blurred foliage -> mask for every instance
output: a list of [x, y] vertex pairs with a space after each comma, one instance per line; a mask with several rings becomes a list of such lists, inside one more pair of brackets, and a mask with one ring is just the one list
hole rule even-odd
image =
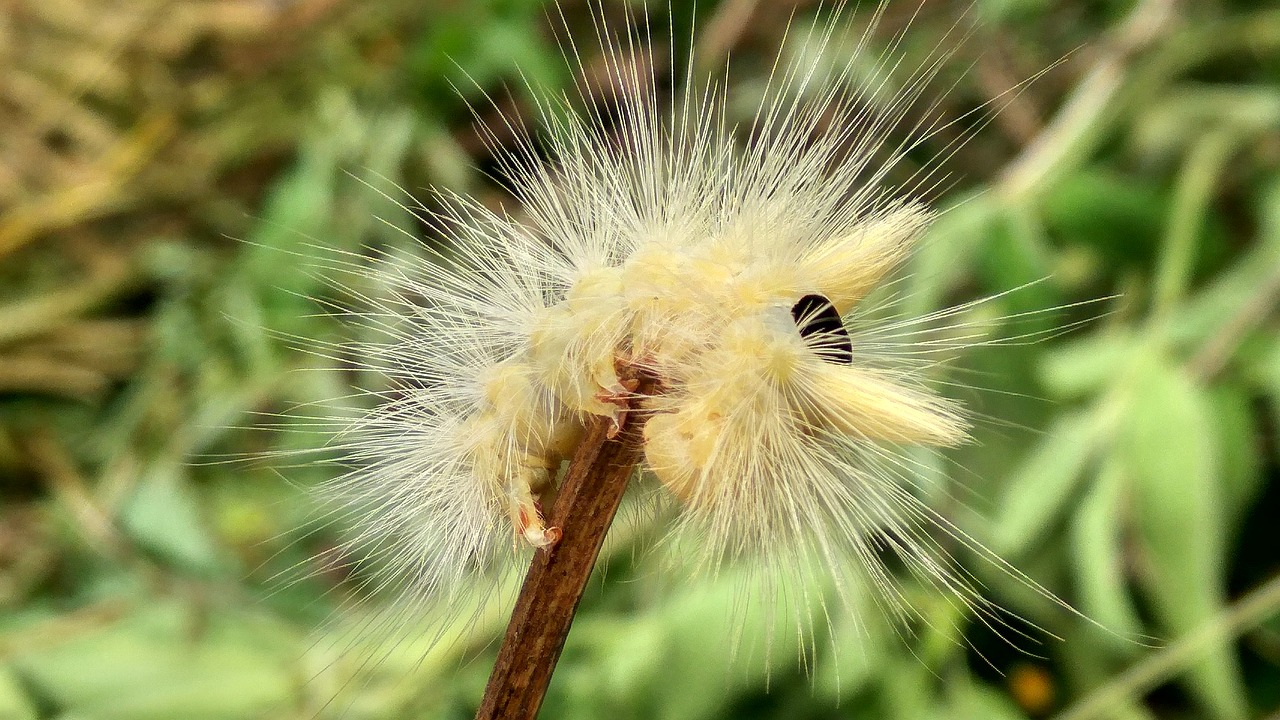
[[[509, 202], [470, 112], [533, 124], [529, 87], [571, 88], [564, 24], [581, 54], [586, 102], [608, 97], [585, 1], [562, 0], [562, 15], [538, 0], [358, 3], [348, 0], [15, 0], [0, 18], [0, 518], [0, 719], [470, 718], [505, 618], [492, 604], [434, 652], [407, 627], [403, 642], [370, 655], [351, 646], [382, 600], [364, 597], [358, 582], [311, 558], [332, 552], [338, 527], [309, 525], [306, 491], [333, 470], [315, 462], [284, 468], [223, 460], [320, 446], [325, 439], [307, 423], [278, 417], [290, 408], [345, 398], [361, 378], [344, 358], [321, 359], [293, 347], [338, 339], [345, 330], [319, 306], [329, 292], [301, 260], [317, 245], [352, 252], [411, 252], [426, 228], [396, 202], [428, 185], [473, 194], [490, 206]], [[913, 261], [904, 303], [913, 314], [992, 295], [952, 320], [971, 347], [936, 374], [982, 417], [975, 443], [945, 458], [919, 458], [932, 473], [925, 501], [1095, 623], [1057, 607], [984, 559], [956, 550], [994, 600], [1035, 624], [1016, 628], [1039, 646], [1029, 655], [906, 577], [902, 588], [929, 621], [904, 636], [875, 618], [833, 617], [810, 673], [799, 660], [803, 640], [779, 632], [768, 646], [751, 633], [734, 663], [724, 619], [741, 586], [732, 572], [691, 585], [666, 577], [639, 548], [653, 535], [644, 525], [614, 528], [607, 580], [591, 585], [542, 713], [555, 718], [1270, 718], [1280, 704], [1280, 39], [1280, 11], [1245, 2], [990, 0], [916, 3], [892, 1], [872, 42], [883, 50], [910, 24], [898, 48], [911, 68], [941, 45], [955, 54], [922, 95], [949, 124], [914, 149], [897, 182], [941, 156], [946, 180], [934, 200], [944, 211]], [[802, 24], [831, 15], [816, 3], [672, 0], [643, 14], [657, 47], [636, 57], [665, 81], [668, 37], [678, 66], [696, 25], [699, 62], [713, 67], [732, 51], [730, 112], [748, 120], [794, 12]], [[858, 33], [872, 13], [866, 7], [843, 18]], [[956, 32], [966, 11], [980, 21], [971, 32]], [[623, 0], [605, 3], [621, 23]]]

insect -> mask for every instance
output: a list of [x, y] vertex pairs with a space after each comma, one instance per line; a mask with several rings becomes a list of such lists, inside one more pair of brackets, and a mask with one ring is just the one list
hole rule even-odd
[[[567, 280], [562, 299], [530, 312], [526, 334], [511, 338], [511, 355], [482, 368], [467, 384], [474, 397], [456, 418], [462, 462], [493, 502], [505, 505], [513, 530], [536, 548], [553, 545], [558, 530], [545, 526], [537, 501], [582, 434], [585, 417], [598, 414], [618, 422], [619, 400], [630, 393], [614, 372], [620, 357], [659, 378], [667, 390], [649, 401], [655, 413], [644, 429], [645, 465], [670, 492], [694, 511], [728, 512], [766, 537], [797, 531], [773, 511], [782, 498], [769, 498], [770, 486], [788, 487], [794, 498], [809, 495], [817, 474], [848, 476], [847, 472], [798, 459], [826, 455], [837, 462], [841, 443], [885, 441], [953, 444], [964, 438], [962, 422], [945, 402], [894, 381], [893, 376], [858, 366], [838, 312], [851, 309], [900, 258], [922, 219], [920, 209], [896, 208], [825, 229], [823, 236], [789, 236], [799, 217], [747, 218], [713, 205], [692, 229], [665, 226], [653, 218], [634, 218], [634, 226], [606, 230], [622, 245], [608, 254], [618, 259], [560, 268]], [[482, 325], [470, 319], [464, 328], [432, 329], [437, 334], [471, 331]], [[778, 188], [768, 187], [738, 191], [762, 196]]]
[[[390, 387], [378, 405], [340, 435], [349, 470], [327, 489], [356, 527], [348, 546], [382, 570], [379, 582], [423, 602], [447, 605], [464, 586], [519, 548], [551, 549], [561, 533], [544, 519], [567, 461], [593, 416], [621, 424], [623, 407], [634, 404], [646, 412], [641, 478], [656, 486], [676, 510], [670, 536], [704, 568], [741, 556], [756, 559], [766, 586], [820, 567], [841, 595], [852, 581], [880, 587], [882, 605], [903, 619], [914, 612], [895, 589], [887, 556], [939, 590], [980, 607], [984, 602], [932, 531], [972, 548], [975, 544], [906, 489], [913, 467], [900, 448], [963, 444], [968, 428], [961, 406], [935, 393], [916, 365], [896, 358], [884, 336], [909, 336], [902, 321], [882, 332], [863, 321], [870, 295], [900, 269], [932, 218], [930, 210], [911, 195], [932, 183], [931, 167], [915, 175], [908, 187], [887, 188], [884, 180], [930, 127], [918, 125], [905, 143], [886, 139], [938, 65], [923, 66], [900, 83], [905, 89], [872, 115], [843, 82], [847, 68], [810, 63], [778, 67], [750, 128], [732, 128], [722, 119], [726, 93], [712, 84], [699, 91], [689, 69], [683, 95], [664, 99], [641, 70], [622, 61], [640, 40], [629, 37], [607, 55], [616, 86], [611, 120], [547, 100], [539, 107], [547, 128], [542, 138], [496, 149], [499, 166], [519, 204], [511, 213], [443, 192], [420, 217], [444, 242], [423, 245], [420, 257], [362, 259], [357, 271], [382, 287], [353, 318], [374, 339], [348, 347], [348, 355], [381, 372]], [[657, 378], [662, 391], [641, 398], [618, 371], [625, 365]], [[844, 41], [817, 29], [803, 39], [814, 57], [835, 55]], [[888, 73], [894, 60], [886, 55], [876, 67]], [[819, 88], [802, 102], [795, 89]], [[864, 34], [851, 54], [862, 58]]]

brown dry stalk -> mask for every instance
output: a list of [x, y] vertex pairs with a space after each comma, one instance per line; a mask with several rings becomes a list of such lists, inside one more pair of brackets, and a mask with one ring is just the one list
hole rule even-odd
[[[612, 424], [608, 418], [596, 417], [579, 445], [564, 477], [548, 523], [564, 533], [552, 550], [536, 552], [519, 596], [475, 720], [531, 720], [536, 718], [586, 584], [630, 478], [640, 457], [644, 414], [627, 413], [622, 431], [615, 440], [608, 437]], [[637, 389], [637, 396], [647, 396], [655, 386], [646, 380]]]

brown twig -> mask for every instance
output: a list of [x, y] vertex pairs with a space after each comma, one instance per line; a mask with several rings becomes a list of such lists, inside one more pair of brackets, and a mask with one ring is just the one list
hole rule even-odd
[[0, 326], [0, 347], [58, 331], [69, 322], [106, 302], [118, 297], [139, 283], [141, 277], [135, 263], [113, 256], [104, 256], [102, 263], [91, 271], [88, 277], [43, 294], [22, 299], [12, 303], [0, 305], [0, 316], [4, 321]]
[[177, 130], [177, 121], [171, 112], [157, 111], [139, 121], [135, 127], [88, 170], [89, 181], [43, 194], [38, 198], [8, 210], [0, 219], [0, 257], [8, 255], [45, 233], [75, 225], [118, 209], [130, 197], [125, 185], [143, 171]]
[[51, 488], [55, 497], [70, 513], [76, 522], [77, 528], [89, 542], [90, 546], [108, 558], [119, 560], [126, 558], [128, 549], [126, 543], [90, 488], [89, 483], [63, 445], [51, 432], [41, 430], [19, 438], [20, 445]]
[[[539, 551], [534, 557], [521, 590], [478, 713], [476, 720], [531, 720], [536, 717], [589, 576], [641, 452], [642, 415], [629, 415], [618, 438], [608, 439], [611, 422], [602, 416], [595, 419], [572, 459], [548, 522], [564, 531], [560, 540], [549, 552]], [[647, 380], [636, 389], [639, 396], [649, 395], [653, 387]]]

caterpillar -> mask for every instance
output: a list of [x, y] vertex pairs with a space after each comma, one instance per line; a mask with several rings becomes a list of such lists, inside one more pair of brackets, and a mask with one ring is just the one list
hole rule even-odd
[[[561, 531], [544, 520], [564, 466], [592, 417], [619, 423], [621, 408], [630, 404], [647, 413], [639, 478], [675, 509], [664, 544], [706, 570], [743, 557], [758, 565], [759, 593], [783, 591], [820, 572], [852, 613], [854, 582], [878, 588], [877, 604], [904, 623], [917, 613], [896, 588], [891, 562], [966, 605], [990, 612], [987, 602], [938, 537], [974, 550], [1011, 574], [1018, 574], [918, 499], [909, 489], [915, 468], [904, 447], [950, 447], [967, 441], [969, 421], [960, 404], [937, 393], [910, 354], [910, 319], [879, 328], [869, 319], [884, 301], [874, 297], [898, 273], [934, 216], [922, 197], [938, 180], [936, 162], [915, 173], [906, 186], [889, 187], [886, 179], [937, 126], [921, 120], [890, 141], [947, 55], [904, 73], [891, 51], [870, 61], [900, 88], [872, 114], [845, 82], [854, 61], [867, 62], [871, 33], [889, 4], [881, 2], [863, 32], [851, 39], [834, 34], [839, 21], [801, 35], [803, 63], [776, 66], [750, 128], [734, 128], [725, 121], [726, 88], [714, 82], [699, 84], [689, 59], [681, 88], [665, 98], [653, 75], [624, 60], [650, 41], [632, 32], [614, 37], [596, 20], [614, 86], [609, 112], [576, 109], [570, 100], [544, 95], [537, 108], [544, 131], [505, 145], [487, 128], [503, 181], [517, 199], [518, 210], [493, 209], [471, 198], [440, 192], [416, 213], [436, 237], [414, 257], [361, 257], [345, 265], [382, 290], [357, 297], [361, 309], [343, 309], [367, 339], [340, 349], [387, 380], [375, 408], [342, 428], [335, 441], [348, 469], [323, 491], [355, 529], [343, 547], [379, 571], [375, 585], [396, 589], [417, 604], [447, 606], [495, 566], [556, 543]], [[658, 379], [662, 391], [641, 397], [618, 372], [625, 365]]]

